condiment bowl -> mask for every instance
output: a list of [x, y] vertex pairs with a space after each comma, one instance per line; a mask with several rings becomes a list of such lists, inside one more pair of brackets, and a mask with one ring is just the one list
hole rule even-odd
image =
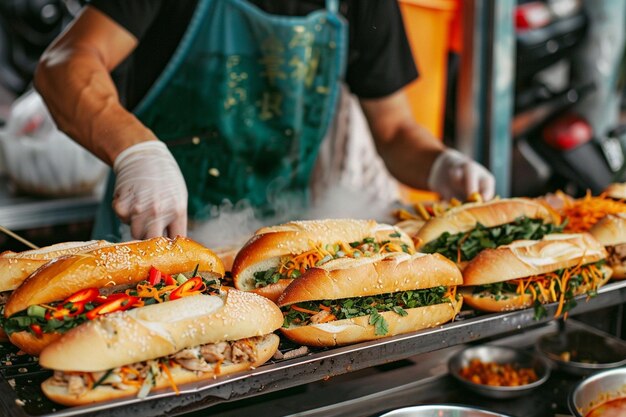
[[433, 404], [431, 405], [422, 405], [402, 408], [386, 413], [379, 417], [510, 417], [500, 413], [474, 408], [464, 406], [445, 404]]
[[[512, 398], [526, 395], [546, 382], [550, 375], [550, 366], [546, 359], [540, 356], [517, 349], [507, 347], [492, 345], [481, 345], [466, 348], [453, 356], [449, 362], [449, 372], [457, 381], [470, 390], [479, 394], [492, 398], [503, 399], [508, 398]], [[477, 359], [484, 363], [494, 362], [498, 364], [510, 364], [518, 368], [533, 368], [538, 379], [532, 383], [516, 386], [495, 386], [475, 383], [461, 376], [462, 369], [468, 366], [473, 359]]]
[[569, 408], [573, 415], [577, 417], [586, 417], [592, 409], [606, 402], [620, 398], [626, 398], [626, 367], [598, 372], [586, 378], [576, 385], [570, 394], [569, 399]]

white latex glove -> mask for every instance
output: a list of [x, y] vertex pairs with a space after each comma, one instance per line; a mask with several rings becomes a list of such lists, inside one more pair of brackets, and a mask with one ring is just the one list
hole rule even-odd
[[130, 224], [132, 238], [143, 239], [165, 235], [172, 237], [179, 235], [185, 236], [187, 232], [187, 199], [188, 195], [184, 179], [176, 162], [164, 143], [157, 141], [148, 141], [131, 146], [120, 153], [114, 162], [113, 168], [116, 175], [116, 181], [114, 191], [113, 208], [122, 221]]
[[431, 167], [428, 179], [428, 185], [431, 190], [437, 192], [445, 199], [455, 198], [465, 200], [468, 196], [474, 192], [478, 192], [485, 201], [492, 199], [495, 193], [495, 179], [491, 173], [484, 167], [467, 156], [453, 149], [449, 148], [440, 154]]

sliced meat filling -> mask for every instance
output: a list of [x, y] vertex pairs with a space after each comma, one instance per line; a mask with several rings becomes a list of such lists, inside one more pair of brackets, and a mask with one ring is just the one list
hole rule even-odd
[[607, 246], [606, 249], [608, 253], [608, 258], [607, 258], [609, 265], [620, 265], [626, 263], [626, 244], [621, 244], [613, 246]]
[[79, 396], [84, 394], [97, 383], [101, 385], [109, 385], [117, 389], [125, 390], [131, 388], [139, 388], [147, 378], [156, 378], [160, 372], [159, 361], [172, 366], [179, 366], [185, 369], [196, 372], [211, 372], [217, 375], [222, 364], [227, 363], [237, 364], [246, 362], [250, 363], [255, 362], [257, 357], [256, 344], [264, 338], [260, 336], [235, 341], [221, 342], [184, 349], [163, 359], [147, 361], [116, 368], [111, 372], [69, 372], [55, 371], [52, 380], [53, 385], [66, 387], [71, 395]]

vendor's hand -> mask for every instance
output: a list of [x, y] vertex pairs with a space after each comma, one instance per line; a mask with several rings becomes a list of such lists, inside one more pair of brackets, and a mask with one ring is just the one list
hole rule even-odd
[[113, 204], [113, 208], [122, 221], [130, 224], [132, 237], [136, 239], [144, 239], [159, 236], [166, 234], [172, 238], [178, 235], [185, 236], [187, 232], [187, 191], [184, 179], [176, 162], [164, 143], [157, 141], [147, 141], [132, 146], [126, 149], [115, 159], [113, 167], [116, 177]]
[[453, 149], [447, 149], [439, 155], [431, 167], [428, 179], [428, 185], [431, 190], [437, 192], [445, 199], [455, 198], [464, 200], [474, 192], [478, 192], [485, 201], [493, 199], [495, 191], [495, 180], [492, 174], [484, 167], [470, 158]]

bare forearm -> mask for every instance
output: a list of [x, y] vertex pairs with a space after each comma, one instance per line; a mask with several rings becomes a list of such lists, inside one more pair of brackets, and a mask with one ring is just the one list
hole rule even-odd
[[379, 99], [361, 100], [361, 104], [370, 126], [378, 151], [391, 174], [395, 176], [398, 180], [414, 188], [427, 188], [428, 175], [435, 159], [445, 148], [442, 142], [437, 139], [427, 130], [416, 123], [413, 118], [409, 104], [403, 91], [399, 91], [390, 96]]
[[35, 76], [35, 86], [43, 97], [52, 115], [60, 129], [104, 161], [110, 164], [123, 149], [135, 143], [156, 138], [152, 132], [144, 126], [120, 104], [116, 88], [111, 79], [107, 70], [98, 58], [95, 52], [87, 49], [74, 48], [70, 49], [58, 48], [44, 54]]
[[411, 187], [422, 189], [428, 188], [427, 181], [431, 166], [437, 157], [445, 148], [442, 142], [433, 137], [429, 131], [415, 123], [408, 123], [399, 127], [388, 140], [377, 140], [378, 151], [391, 174], [403, 183]]

